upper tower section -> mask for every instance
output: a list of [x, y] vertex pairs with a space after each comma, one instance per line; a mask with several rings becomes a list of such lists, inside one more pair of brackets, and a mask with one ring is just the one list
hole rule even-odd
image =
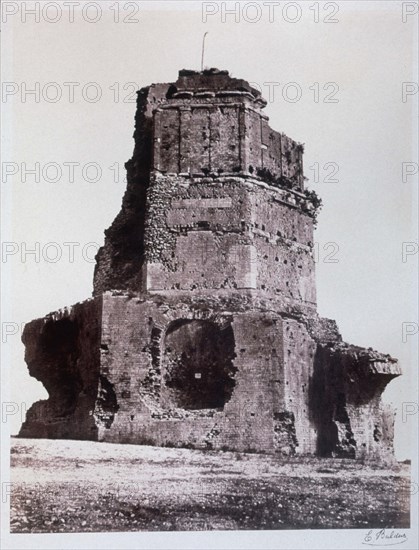
[[313, 230], [318, 202], [312, 192], [305, 190], [302, 163], [303, 146], [284, 135], [271, 129], [263, 110], [266, 104], [260, 93], [244, 80], [230, 77], [227, 71], [213, 69], [200, 72], [181, 70], [176, 83], [156, 83], [139, 90], [135, 123], [135, 146], [132, 158], [127, 164], [127, 187], [120, 212], [106, 233], [105, 244], [98, 252], [94, 278], [94, 295], [110, 290], [195, 295], [234, 295], [276, 300], [278, 308], [313, 310], [316, 304], [313, 249]]
[[262, 111], [266, 104], [259, 91], [252, 87], [247, 81], [230, 77], [228, 71], [212, 69], [200, 72], [181, 70], [177, 81], [169, 87], [165, 98], [160, 101], [153, 114], [153, 155], [152, 168], [160, 173], [190, 176], [226, 176], [231, 175], [252, 176], [278, 186], [303, 190], [304, 183], [302, 153], [303, 146], [281, 133], [274, 131], [269, 127], [268, 118]]

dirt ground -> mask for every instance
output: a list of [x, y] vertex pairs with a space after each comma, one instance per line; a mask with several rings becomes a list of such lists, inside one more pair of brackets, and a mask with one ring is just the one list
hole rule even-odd
[[82, 441], [13, 439], [11, 451], [11, 533], [123, 531], [162, 531], [271, 529], [356, 528], [409, 528], [409, 465], [399, 464], [392, 468], [380, 469], [349, 460], [296, 458], [288, 460], [266, 455], [112, 444]]

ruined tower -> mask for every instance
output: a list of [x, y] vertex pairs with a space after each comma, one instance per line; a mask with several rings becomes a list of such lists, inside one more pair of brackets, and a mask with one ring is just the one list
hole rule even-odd
[[275, 453], [378, 458], [392, 455], [394, 413], [381, 403], [381, 394], [389, 381], [400, 374], [397, 361], [386, 355], [343, 343], [335, 322], [317, 317], [313, 228], [319, 203], [314, 193], [304, 189], [303, 146], [269, 127], [264, 98], [248, 82], [230, 77], [227, 71], [211, 70], [200, 72], [182, 70], [176, 83], [152, 85], [138, 92], [134, 157], [126, 164], [128, 185], [120, 212], [106, 234], [105, 244], [97, 255], [93, 298], [27, 324], [23, 335], [30, 374], [44, 383], [50, 399], [33, 404], [19, 435], [30, 437], [71, 438], [132, 443]]

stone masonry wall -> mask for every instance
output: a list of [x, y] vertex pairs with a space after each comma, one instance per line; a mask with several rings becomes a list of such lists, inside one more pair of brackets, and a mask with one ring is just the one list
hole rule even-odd
[[218, 296], [199, 293], [189, 296], [110, 293], [27, 324], [23, 337], [30, 374], [44, 383], [51, 397], [32, 406], [20, 431], [20, 436], [89, 439], [116, 442], [277, 453], [282, 455], [311, 454], [379, 460], [392, 457], [394, 413], [380, 403], [381, 393], [389, 381], [401, 373], [396, 361], [387, 356], [343, 343], [333, 322], [299, 314], [294, 316], [267, 311], [261, 300], [234, 290]]
[[311, 413], [310, 390], [313, 373], [314, 358], [317, 345], [309, 333], [304, 323], [293, 318], [284, 318], [284, 408], [294, 421], [296, 442], [296, 452], [303, 454], [315, 453], [317, 436]]
[[381, 404], [381, 396], [387, 384], [401, 373], [398, 363], [390, 357], [376, 352], [339, 342], [339, 343], [318, 344], [314, 360], [310, 399], [312, 415], [318, 432], [317, 450], [319, 455], [357, 458], [366, 457], [378, 459], [393, 457], [393, 440], [394, 410]]
[[[111, 423], [99, 427], [99, 440], [138, 443], [150, 443], [169, 446], [191, 446], [205, 448], [272, 451], [274, 447], [274, 416], [282, 410], [282, 324], [280, 318], [260, 312], [230, 313], [218, 309], [216, 301], [200, 308], [195, 303], [164, 299], [157, 296], [153, 299], [135, 298], [105, 294], [104, 299], [101, 371], [115, 390], [118, 409]], [[180, 320], [197, 320], [210, 322], [221, 328], [231, 326], [234, 336], [233, 391], [223, 407], [184, 409], [167, 399], [164, 336], [170, 326]], [[288, 454], [292, 452], [286, 427], [281, 430], [283, 444], [277, 451]], [[207, 384], [205, 365], [198, 363], [195, 370], [200, 370], [201, 378], [195, 379], [192, 370], [189, 375], [194, 383]]]
[[26, 349], [25, 358], [31, 375], [43, 383], [49, 394], [49, 398], [35, 403], [27, 412], [26, 419], [19, 434], [24, 437], [96, 439], [98, 430], [92, 413], [97, 405], [99, 378], [102, 298], [96, 298], [59, 311], [26, 324], [22, 337]]
[[156, 175], [151, 180], [148, 194], [147, 221], [145, 231], [146, 289], [150, 291], [191, 291], [247, 288], [260, 291], [297, 307], [316, 307], [313, 249], [313, 218], [302, 210], [306, 199], [295, 193], [272, 188], [259, 182], [248, 181], [238, 177], [206, 178], [186, 180], [181, 177]]
[[175, 83], [151, 85], [138, 91], [133, 158], [126, 164], [128, 181], [120, 212], [105, 234], [105, 244], [98, 252], [94, 278], [94, 298], [27, 324], [23, 336], [29, 373], [45, 385], [50, 397], [31, 406], [20, 436], [88, 439], [113, 442], [274, 453], [286, 456], [295, 454], [380, 459], [392, 457], [394, 413], [380, 402], [385, 386], [400, 373], [397, 361], [383, 354], [343, 343], [335, 321], [318, 318], [316, 302], [313, 228], [320, 201], [312, 191], [304, 190], [303, 146], [269, 127], [268, 119], [261, 111], [267, 103], [246, 81], [230, 77], [227, 72], [213, 69], [200, 72], [182, 70]]
[[294, 305], [303, 304], [315, 308], [316, 302], [315, 275], [315, 266], [313, 254], [314, 239], [313, 234], [313, 218], [301, 209], [301, 204], [296, 201], [302, 200], [298, 194], [288, 193], [278, 193], [270, 189], [255, 187], [249, 194], [252, 204], [252, 223], [253, 243], [257, 252], [257, 288], [288, 301]]
[[[301, 203], [306, 213], [313, 215], [313, 205], [302, 195], [296, 192], [304, 187], [302, 157], [303, 147], [286, 136], [271, 129], [266, 116], [259, 110], [267, 104], [258, 91], [250, 87], [246, 81], [232, 78], [224, 71], [207, 71], [204, 75], [182, 70], [175, 84], [154, 84], [139, 91], [135, 121], [135, 146], [132, 159], [126, 163], [127, 173], [127, 189], [123, 199], [121, 211], [105, 234], [105, 244], [98, 252], [94, 278], [94, 296], [113, 289], [143, 291], [146, 287], [146, 274], [144, 237], [146, 218], [146, 202], [163, 215], [162, 205], [152, 204], [157, 197], [150, 188], [150, 178], [157, 178], [160, 172], [182, 176], [187, 186], [193, 175], [206, 176], [211, 175], [213, 179], [240, 175], [276, 186], [278, 195], [284, 191], [283, 186], [290, 189], [286, 201], [292, 208]], [[203, 212], [202, 204], [189, 204], [189, 213], [198, 217]], [[242, 249], [232, 254], [244, 254], [248, 261], [253, 261], [254, 249]], [[254, 276], [247, 271], [245, 286], [254, 286]], [[173, 184], [183, 185], [175, 176]], [[308, 296], [311, 292], [306, 288], [302, 293]], [[295, 288], [293, 292], [296, 296], [300, 291]]]
[[140, 290], [143, 281], [145, 208], [148, 184], [149, 184], [152, 154], [153, 111], [165, 98], [170, 84], [157, 84], [141, 89], [137, 94], [137, 108], [135, 118], [135, 130], [134, 134], [135, 146], [132, 159], [126, 163], [127, 175], [127, 188], [123, 198], [121, 210], [116, 217], [112, 224], [105, 232], [105, 243], [97, 253], [92, 293], [96, 296], [109, 289]]
[[252, 101], [245, 97], [241, 98], [234, 95], [234, 102], [229, 103], [224, 95], [222, 100], [215, 98], [184, 99], [174, 100], [164, 103], [154, 113], [154, 134], [153, 166], [155, 170], [164, 173], [202, 176], [211, 174], [218, 175], [235, 175], [242, 174], [258, 176], [266, 172], [273, 178], [283, 178], [302, 190], [304, 183], [302, 160], [302, 146], [285, 135], [270, 129], [267, 117], [252, 107]]

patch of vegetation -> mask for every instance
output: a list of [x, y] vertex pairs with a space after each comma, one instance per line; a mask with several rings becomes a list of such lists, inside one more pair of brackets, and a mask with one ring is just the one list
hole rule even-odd
[[308, 210], [306, 206], [303, 206], [303, 210], [307, 213], [314, 218], [314, 223], [317, 224], [317, 217], [322, 207], [322, 200], [317, 194], [314, 190], [305, 189], [304, 194], [307, 200], [312, 204], [313, 208], [312, 210]]
[[258, 168], [256, 171], [257, 176], [258, 176], [266, 182], [275, 187], [283, 188], [288, 189], [298, 189], [298, 184], [294, 181], [286, 177], [282, 176], [275, 176], [269, 169], [265, 168]]

